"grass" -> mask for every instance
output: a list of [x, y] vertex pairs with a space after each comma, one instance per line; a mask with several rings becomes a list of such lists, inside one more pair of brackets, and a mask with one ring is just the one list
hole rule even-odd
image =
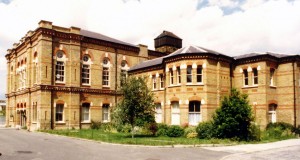
[[117, 133], [105, 132], [101, 130], [83, 129], [81, 130], [49, 130], [41, 131], [47, 133], [61, 135], [86, 139], [89, 139], [97, 141], [113, 143], [124, 144], [145, 145], [155, 146], [178, 145], [191, 145], [212, 144], [217, 144], [232, 145], [240, 143], [240, 142], [233, 141], [226, 139], [213, 139], [207, 140], [203, 139], [193, 138], [178, 137], [176, 138], [159, 136], [159, 137], [155, 136], [145, 135], [135, 135], [135, 138], [131, 138], [131, 134], [129, 133]]

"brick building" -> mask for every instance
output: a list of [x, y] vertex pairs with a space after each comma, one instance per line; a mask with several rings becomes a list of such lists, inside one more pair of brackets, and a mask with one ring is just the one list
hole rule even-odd
[[182, 39], [170, 32], [165, 31], [155, 38], [155, 51], [150, 50], [144, 45], [137, 46], [111, 38], [101, 34], [88, 31], [74, 27], [66, 28], [52, 25], [51, 22], [41, 21], [38, 28], [34, 31], [29, 31], [21, 41], [8, 51], [6, 56], [8, 72], [7, 77], [7, 105], [6, 124], [12, 126], [26, 126], [31, 130], [41, 129], [80, 128], [88, 128], [92, 120], [104, 122], [110, 122], [110, 109], [117, 104], [121, 96], [119, 92], [122, 76], [132, 75], [149, 77], [148, 83], [155, 95], [156, 113], [156, 122], [178, 125], [188, 124], [196, 126], [199, 122], [210, 120], [216, 108], [220, 106], [222, 98], [230, 93], [230, 88], [234, 87], [249, 95], [249, 99], [257, 123], [263, 127], [270, 122], [283, 121], [296, 125], [300, 124], [299, 116], [300, 104], [300, 57], [296, 55], [288, 55], [269, 53], [260, 54], [254, 53], [232, 57], [202, 47], [194, 46], [182, 47]]

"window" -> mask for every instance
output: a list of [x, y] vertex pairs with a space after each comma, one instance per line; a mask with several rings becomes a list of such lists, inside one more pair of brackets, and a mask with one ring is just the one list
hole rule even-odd
[[64, 82], [64, 62], [60, 61], [57, 61], [56, 64], [56, 69], [55, 78], [56, 82]]
[[180, 115], [179, 102], [177, 101], [175, 102], [171, 102], [171, 110], [172, 114], [171, 119], [171, 124], [174, 125], [180, 125]]
[[32, 114], [33, 112], [32, 116], [33, 122], [36, 122], [37, 120], [37, 101], [35, 104], [33, 101], [33, 107], [32, 105], [33, 109]]
[[83, 64], [82, 67], [82, 84], [90, 84], [90, 65]]
[[103, 61], [103, 68], [102, 81], [102, 85], [106, 87], [109, 87], [109, 62], [108, 58], [105, 58]]
[[277, 121], [276, 118], [276, 113], [277, 105], [275, 104], [270, 104], [269, 107], [268, 116], [270, 124], [271, 123], [275, 123]]
[[174, 83], [174, 76], [172, 68], [169, 69], [170, 75], [170, 85], [173, 85]]
[[192, 125], [197, 125], [200, 121], [201, 123], [202, 118], [201, 120], [201, 112], [200, 105], [201, 107], [200, 101], [190, 101], [189, 104], [189, 124]]
[[164, 87], [164, 79], [163, 74], [158, 75], [160, 76], [160, 89], [163, 89]]
[[56, 120], [57, 121], [63, 121], [63, 114], [64, 108], [64, 104], [56, 104], [56, 118], [55, 116]]
[[245, 69], [243, 70], [244, 82], [244, 86], [248, 86], [248, 73], [247, 69]]
[[202, 83], [202, 67], [203, 66], [199, 65], [197, 67], [197, 83]]
[[82, 115], [81, 120], [84, 122], [89, 122], [90, 120], [90, 104], [88, 103], [83, 103], [82, 106], [82, 113], [81, 117]]
[[193, 66], [189, 65], [187, 67], [187, 83], [192, 83], [192, 67]]
[[276, 69], [272, 68], [270, 70], [270, 85], [272, 86], [276, 85], [274, 83], [274, 76], [275, 70]]
[[109, 104], [103, 104], [102, 111], [102, 118], [103, 122], [109, 122], [110, 121], [109, 112]]
[[127, 71], [122, 69], [121, 70], [121, 78], [120, 83], [122, 87], [124, 84], [125, 84], [127, 76]]
[[156, 103], [155, 106], [155, 121], [158, 123], [162, 123], [162, 110], [161, 103]]
[[157, 79], [155, 75], [152, 75], [153, 89], [154, 90], [158, 89], [157, 88]]
[[253, 68], [252, 72], [253, 70], [253, 85], [258, 85], [258, 72], [257, 68]]
[[180, 67], [177, 67], [177, 84], [181, 84], [181, 72]]

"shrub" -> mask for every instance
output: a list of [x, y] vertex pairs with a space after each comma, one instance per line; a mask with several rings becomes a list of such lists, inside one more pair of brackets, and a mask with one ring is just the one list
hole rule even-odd
[[101, 126], [101, 130], [103, 130], [105, 132], [111, 132], [112, 131], [114, 127], [112, 123], [102, 123]]
[[213, 129], [214, 131], [213, 123], [209, 121], [207, 122], [203, 122], [199, 123], [196, 129], [196, 131], [198, 134], [198, 138], [203, 139], [208, 139], [212, 138], [214, 134], [213, 133]]
[[184, 132], [184, 128], [183, 130], [180, 126], [177, 126], [173, 125], [175, 126], [170, 126], [167, 131], [167, 136], [170, 137], [178, 137], [183, 136]]
[[184, 123], [180, 126], [184, 129], [185, 129], [189, 127], [189, 124], [188, 123]]
[[167, 136], [167, 131], [169, 127], [168, 125], [161, 123], [162, 124], [158, 124], [157, 127], [158, 129], [156, 133], [157, 136]]
[[291, 124], [284, 122], [277, 122], [275, 123], [270, 123], [266, 126], [266, 130], [279, 127], [280, 128], [283, 130], [286, 130], [287, 129], [291, 131], [294, 130], [293, 124], [292, 126]]
[[259, 126], [252, 123], [250, 127], [250, 133], [249, 140], [258, 141], [262, 140], [261, 139], [261, 131], [259, 127]]
[[101, 128], [101, 122], [97, 122], [92, 120], [91, 123], [90, 128], [92, 129], [96, 129], [97, 130]]
[[155, 135], [158, 130], [158, 128], [157, 123], [152, 123], [148, 124], [147, 130], [148, 129], [152, 135]]
[[184, 136], [188, 138], [192, 138], [192, 136], [196, 134], [196, 138], [197, 136], [196, 128], [194, 127], [187, 127], [189, 128], [185, 128], [184, 131]]
[[118, 133], [119, 132], [126, 133], [130, 133], [131, 131], [131, 125], [127, 124], [123, 125], [118, 125], [117, 128]]
[[300, 135], [300, 125], [298, 125], [298, 127], [293, 129], [293, 132], [296, 134]]

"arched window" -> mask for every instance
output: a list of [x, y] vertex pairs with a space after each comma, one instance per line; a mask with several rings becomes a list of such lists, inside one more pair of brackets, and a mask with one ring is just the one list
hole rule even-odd
[[55, 75], [55, 79], [56, 83], [64, 83], [65, 81], [65, 55], [63, 51], [58, 51], [56, 54], [56, 58], [57, 62], [56, 60]]
[[121, 72], [120, 81], [120, 85], [123, 86], [123, 85], [126, 81], [127, 76], [127, 72], [129, 68], [128, 64], [126, 60], [122, 60], [121, 65]]
[[102, 79], [102, 85], [105, 87], [109, 87], [110, 85], [110, 74], [109, 70], [110, 66], [110, 62], [108, 58], [106, 58], [108, 57], [104, 58], [103, 62], [103, 66]]
[[201, 102], [199, 101], [190, 101], [189, 104], [189, 124], [192, 125], [196, 125], [200, 122], [202, 121], [201, 114]]
[[91, 60], [89, 56], [88, 55], [84, 55], [82, 59], [82, 77], [81, 75], [82, 80], [82, 84], [85, 85], [90, 85], [90, 70]]
[[273, 123], [277, 122], [276, 109], [277, 111], [277, 105], [272, 103], [273, 104], [269, 104], [268, 116], [269, 122], [269, 123]]

